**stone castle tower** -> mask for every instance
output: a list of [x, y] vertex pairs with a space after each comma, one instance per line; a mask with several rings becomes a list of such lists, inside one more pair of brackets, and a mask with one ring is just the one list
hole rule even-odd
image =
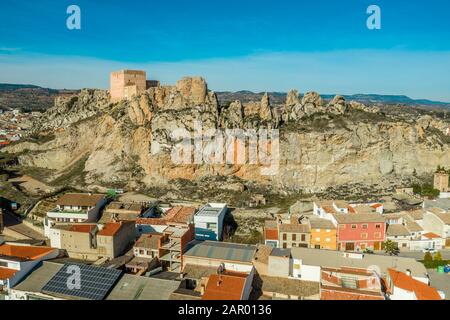
[[127, 100], [136, 95], [144, 93], [146, 89], [150, 87], [154, 87], [159, 86], [159, 82], [152, 80], [147, 80], [146, 76], [146, 72], [141, 70], [119, 70], [111, 73], [110, 78], [110, 92], [111, 102], [117, 102], [123, 99]]

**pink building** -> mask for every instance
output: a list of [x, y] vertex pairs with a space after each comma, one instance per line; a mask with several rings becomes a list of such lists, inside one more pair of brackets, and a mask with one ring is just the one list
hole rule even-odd
[[386, 225], [384, 217], [380, 214], [372, 213], [366, 214], [335, 214], [334, 216], [337, 226], [337, 232], [338, 250], [347, 251], [363, 251], [366, 249], [377, 251], [382, 250], [382, 244], [385, 240], [386, 236]]

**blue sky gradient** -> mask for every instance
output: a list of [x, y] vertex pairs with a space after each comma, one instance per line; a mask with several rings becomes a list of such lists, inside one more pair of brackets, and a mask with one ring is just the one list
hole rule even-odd
[[[411, 97], [450, 101], [450, 0], [347, 0], [343, 1], [327, 0], [306, 1], [278, 0], [183, 1], [128, 1], [42, 0], [38, 1], [2, 0], [0, 4], [0, 82], [30, 83], [58, 88], [108, 87], [108, 71], [123, 68], [136, 68], [148, 70], [149, 77], [172, 83], [184, 75], [202, 75], [208, 80], [211, 90], [285, 91], [294, 87], [301, 91], [314, 90], [324, 93], [360, 93], [405, 94]], [[366, 9], [371, 4], [380, 5], [382, 15], [382, 29], [373, 31], [366, 28]], [[67, 30], [66, 25], [66, 9], [72, 3], [81, 7], [82, 30]]]

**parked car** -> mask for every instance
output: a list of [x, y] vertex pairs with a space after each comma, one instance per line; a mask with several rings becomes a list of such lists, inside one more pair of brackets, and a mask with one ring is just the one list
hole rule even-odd
[[437, 250], [433, 248], [426, 248], [421, 251], [424, 253], [428, 252], [432, 254], [437, 253]]

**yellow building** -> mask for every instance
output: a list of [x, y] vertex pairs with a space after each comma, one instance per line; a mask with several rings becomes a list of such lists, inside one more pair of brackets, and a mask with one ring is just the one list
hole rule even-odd
[[311, 248], [333, 250], [337, 250], [337, 237], [336, 228], [334, 224], [330, 221], [325, 219], [317, 218], [311, 218], [309, 221], [310, 225], [310, 229], [311, 235], [310, 242]]

